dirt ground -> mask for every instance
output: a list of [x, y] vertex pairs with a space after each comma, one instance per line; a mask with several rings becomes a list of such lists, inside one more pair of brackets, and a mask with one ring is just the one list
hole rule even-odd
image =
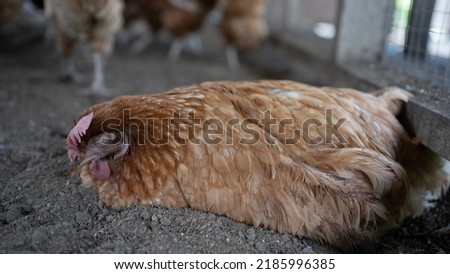
[[[60, 61], [51, 44], [37, 36], [13, 40], [11, 34], [4, 34], [0, 38], [1, 43], [0, 54], [0, 253], [337, 253], [342, 252], [317, 242], [246, 225], [227, 218], [190, 209], [175, 210], [151, 206], [135, 206], [122, 210], [111, 210], [99, 201], [94, 190], [83, 187], [78, 177], [70, 177], [68, 170], [68, 161], [65, 146], [65, 138], [74, 121], [83, 110], [96, 103], [123, 94], [132, 94], [163, 91], [178, 86], [206, 81], [275, 78], [299, 80], [317, 84], [337, 85], [345, 82], [328, 76], [338, 73], [320, 72], [320, 65], [305, 62], [269, 43], [259, 51], [243, 58], [244, 67], [231, 73], [226, 64], [224, 49], [219, 37], [208, 36], [206, 41], [216, 41], [214, 46], [206, 46], [205, 52], [200, 56], [183, 55], [178, 62], [171, 64], [166, 59], [167, 43], [155, 42], [143, 53], [138, 56], [130, 54], [126, 48], [119, 46], [108, 62], [106, 74], [110, 95], [105, 97], [89, 97], [76, 95], [83, 85], [61, 82], [59, 78]], [[447, 226], [450, 222], [450, 195], [436, 202], [436, 207], [423, 216], [406, 221], [401, 227], [392, 230], [381, 236], [377, 246], [360, 252], [387, 253], [450, 253], [450, 236], [430, 236], [428, 232]], [[77, 67], [89, 78], [91, 65], [83, 50], [78, 50]]]

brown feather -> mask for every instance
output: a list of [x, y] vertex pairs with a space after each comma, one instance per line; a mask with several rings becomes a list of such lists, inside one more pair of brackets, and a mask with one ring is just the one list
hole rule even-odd
[[224, 37], [228, 44], [241, 48], [248, 48], [253, 49], [259, 46], [263, 39], [267, 38], [268, 32], [268, 27], [265, 18], [265, 9], [266, 7], [265, 0], [248, 0], [244, 1], [238, 0], [222, 0], [219, 5], [223, 11], [223, 18], [221, 24], [221, 30]]

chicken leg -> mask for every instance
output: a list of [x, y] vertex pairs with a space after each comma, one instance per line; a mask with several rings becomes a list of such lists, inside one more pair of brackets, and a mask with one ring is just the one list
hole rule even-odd
[[237, 49], [235, 46], [229, 45], [228, 45], [226, 49], [226, 54], [228, 66], [231, 71], [235, 71], [235, 70], [239, 69], [240, 65]]
[[82, 94], [95, 94], [100, 95], [107, 94], [109, 90], [105, 87], [104, 72], [104, 57], [101, 53], [95, 52], [92, 54], [93, 60], [93, 74], [91, 86], [89, 88], [82, 90]]
[[203, 45], [200, 36], [197, 34], [190, 34], [186, 36], [181, 38], [176, 38], [173, 42], [169, 51], [168, 56], [169, 61], [174, 62], [178, 60], [184, 48], [188, 49], [191, 52], [196, 55], [200, 55], [203, 50]]
[[73, 81], [76, 83], [81, 83], [85, 80], [84, 79], [83, 75], [78, 72], [74, 64], [74, 58], [71, 54], [70, 56], [64, 57], [62, 61], [62, 67], [63, 71], [61, 77], [63, 81]]

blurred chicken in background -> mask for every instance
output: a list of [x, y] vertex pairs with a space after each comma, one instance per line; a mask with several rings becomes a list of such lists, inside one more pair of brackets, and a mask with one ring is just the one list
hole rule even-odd
[[221, 31], [227, 43], [227, 58], [228, 64], [231, 69], [235, 69], [239, 67], [239, 60], [237, 52], [237, 49], [254, 49], [258, 47], [264, 38], [266, 38], [268, 34], [268, 26], [264, 17], [266, 5], [265, 0], [249, 0], [245, 1], [237, 0], [221, 0], [220, 5], [223, 12], [223, 17], [221, 25]]
[[21, 15], [22, 13], [23, 0], [1, 0], [0, 3], [0, 23], [5, 22], [9, 22], [17, 20]]
[[117, 43], [121, 46], [131, 46], [131, 53], [140, 53], [147, 47], [151, 40], [148, 30], [147, 25], [143, 18], [141, 10], [136, 0], [124, 0], [123, 19], [123, 26], [121, 30], [117, 36]]
[[88, 44], [92, 52], [94, 69], [92, 83], [90, 88], [86, 89], [85, 93], [101, 94], [106, 92], [104, 81], [104, 60], [105, 56], [111, 53], [115, 36], [122, 26], [123, 16], [123, 0], [45, 0], [45, 8], [46, 14], [53, 26], [56, 46], [58, 51], [63, 58], [64, 76], [71, 80], [80, 81], [81, 77], [75, 69], [73, 55], [74, 47], [77, 42], [84, 42]]
[[[227, 44], [227, 59], [230, 69], [234, 70], [239, 67], [237, 49], [256, 49], [267, 36], [269, 31], [265, 18], [266, 0], [249, 0], [245, 1], [235, 0], [125, 0], [125, 26], [132, 32], [130, 25], [141, 18], [146, 21], [151, 34], [167, 31], [174, 39], [168, 54], [169, 60], [174, 61], [178, 59], [183, 49], [187, 48], [198, 55], [203, 48], [199, 33], [208, 16], [212, 17], [214, 24], [219, 24], [219, 30]], [[131, 51], [136, 54], [140, 53], [151, 43], [152, 37], [141, 31], [140, 37], [131, 44]], [[129, 41], [132, 39], [124, 39]]]
[[[178, 59], [185, 46], [190, 46], [193, 52], [198, 53], [202, 51], [202, 44], [197, 33], [201, 28], [209, 12], [215, 7], [217, 0], [127, 0], [126, 5], [137, 5], [142, 16], [145, 19], [152, 34], [165, 30], [169, 32], [175, 39], [173, 42], [168, 54], [169, 60], [174, 61]], [[145, 49], [151, 39], [139, 45], [135, 46], [133, 51], [137, 53]]]

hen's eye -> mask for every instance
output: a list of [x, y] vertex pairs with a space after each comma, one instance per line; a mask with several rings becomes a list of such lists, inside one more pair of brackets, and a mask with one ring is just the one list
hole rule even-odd
[[110, 133], [105, 133], [101, 135], [100, 135], [95, 142], [95, 144], [100, 145], [112, 145], [117, 144], [120, 140], [120, 138], [114, 134]]

